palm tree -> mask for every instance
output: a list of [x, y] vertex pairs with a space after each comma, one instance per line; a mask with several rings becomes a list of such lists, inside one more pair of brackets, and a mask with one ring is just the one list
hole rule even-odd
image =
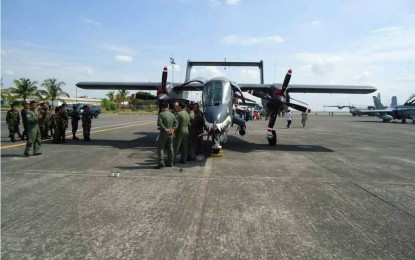
[[10, 88], [10, 90], [12, 94], [16, 94], [17, 98], [23, 98], [25, 102], [26, 100], [27, 102], [27, 98], [35, 96], [40, 97], [40, 94], [37, 88], [36, 84], [39, 82], [35, 81], [31, 82], [31, 80], [29, 79], [22, 78], [19, 80], [15, 80], [13, 81], [16, 86], [16, 88]]
[[46, 95], [46, 99], [51, 99], [52, 101], [52, 107], [56, 99], [61, 100], [59, 97], [62, 96], [70, 97], [68, 93], [64, 92], [63, 91], [61, 87], [62, 86], [66, 84], [63, 82], [58, 82], [57, 79], [53, 78], [51, 79], [46, 79], [42, 84], [42, 86], [46, 89], [45, 93]]
[[108, 97], [108, 98], [110, 102], [114, 102], [115, 98], [114, 91], [111, 91], [105, 95]]
[[117, 102], [120, 104], [121, 104], [129, 99], [127, 98], [129, 97], [127, 97], [129, 93], [126, 89], [120, 89], [116, 95], [115, 100]]
[[2, 87], [1, 92], [1, 99], [7, 101], [8, 104], [11, 104], [16, 100], [17, 96], [13, 94], [10, 88], [4, 89]]

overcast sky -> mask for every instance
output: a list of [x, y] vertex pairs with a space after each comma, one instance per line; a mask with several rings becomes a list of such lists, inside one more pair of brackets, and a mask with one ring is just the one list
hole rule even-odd
[[[345, 1], [301, 0], [286, 1], [272, 0], [120, 0], [1, 0], [1, 73], [5, 87], [13, 86], [13, 80], [23, 77], [40, 82], [53, 77], [66, 83], [63, 90], [75, 97], [75, 83], [82, 81], [160, 81], [163, 66], [169, 65], [170, 56], [175, 59], [174, 82], [184, 81], [185, 60], [226, 61], [264, 61], [265, 83], [282, 82], [288, 68], [293, 68], [292, 84], [351, 84], [375, 86], [381, 94], [383, 103], [389, 104], [391, 96], [398, 95], [398, 103], [403, 103], [415, 90], [415, 0], [349, 0]], [[293, 97], [307, 103], [313, 110], [321, 110], [323, 105], [351, 104], [358, 105], [372, 105], [372, 94], [364, 95], [292, 94]], [[259, 70], [254, 68], [199, 68], [192, 72], [192, 76], [225, 76], [237, 82], [259, 83]], [[78, 95], [103, 98], [108, 91], [78, 90]], [[172, 81], [172, 71], [170, 66], [168, 81]]]

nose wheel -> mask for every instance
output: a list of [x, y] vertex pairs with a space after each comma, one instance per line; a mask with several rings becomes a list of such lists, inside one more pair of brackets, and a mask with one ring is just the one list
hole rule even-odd
[[[272, 131], [268, 139], [269, 145], [271, 146], [275, 146], [277, 142], [277, 135], [275, 130], [272, 130]], [[272, 133], [272, 137], [271, 135]]]

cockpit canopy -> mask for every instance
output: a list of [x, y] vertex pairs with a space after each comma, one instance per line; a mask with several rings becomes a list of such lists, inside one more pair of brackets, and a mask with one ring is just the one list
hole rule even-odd
[[207, 82], [204, 88], [203, 93], [203, 102], [205, 106], [220, 106], [220, 105], [229, 103], [232, 97], [232, 88], [230, 83], [228, 80], [220, 78], [216, 78]]

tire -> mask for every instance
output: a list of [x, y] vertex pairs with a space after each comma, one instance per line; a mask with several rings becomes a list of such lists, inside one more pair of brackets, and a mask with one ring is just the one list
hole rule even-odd
[[95, 112], [94, 114], [94, 118], [98, 118], [99, 115], [98, 112]]
[[272, 139], [268, 139], [269, 145], [271, 146], [275, 146], [277, 142], [277, 135], [275, 130], [272, 130], [272, 135], [273, 135]]

